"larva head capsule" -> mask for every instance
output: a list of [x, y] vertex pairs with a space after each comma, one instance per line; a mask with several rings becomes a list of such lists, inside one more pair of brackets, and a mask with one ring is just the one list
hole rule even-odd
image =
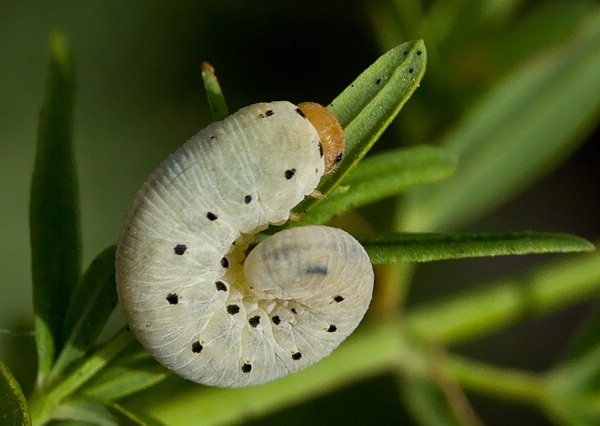
[[344, 149], [344, 133], [337, 119], [324, 107], [316, 103], [309, 102], [305, 102], [298, 105], [298, 107], [317, 131], [321, 140], [323, 155], [325, 166], [324, 174], [331, 172], [341, 160]]

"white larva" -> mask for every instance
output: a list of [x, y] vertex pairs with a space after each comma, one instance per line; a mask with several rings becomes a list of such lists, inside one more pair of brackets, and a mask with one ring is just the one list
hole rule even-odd
[[[337, 122], [324, 108], [314, 104], [302, 104], [298, 107], [288, 102], [258, 103], [244, 108], [222, 121], [209, 125], [164, 161], [144, 183], [128, 213], [118, 243], [116, 267], [118, 294], [128, 323], [139, 341], [160, 363], [185, 378], [203, 384], [224, 387], [237, 387], [260, 384], [302, 369], [326, 356], [354, 330], [364, 315], [371, 299], [373, 284], [373, 270], [366, 252], [354, 238], [342, 230], [321, 226], [305, 226], [279, 232], [255, 246], [244, 263], [245, 253], [255, 234], [271, 224], [282, 224], [289, 218], [290, 210], [315, 189], [323, 173], [335, 167], [343, 149], [343, 134]], [[329, 141], [341, 136], [340, 141]]]

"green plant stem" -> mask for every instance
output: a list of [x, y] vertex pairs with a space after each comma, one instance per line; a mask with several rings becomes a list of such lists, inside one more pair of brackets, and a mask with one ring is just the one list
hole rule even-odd
[[455, 344], [483, 336], [507, 327], [522, 318], [531, 315], [541, 315], [582, 301], [600, 293], [600, 253], [579, 255], [575, 258], [559, 261], [548, 266], [539, 268], [523, 275], [485, 285], [480, 289], [470, 292], [447, 301], [429, 304], [411, 310], [407, 313], [406, 320], [410, 328], [426, 339], [444, 344]]
[[32, 421], [36, 426], [45, 424], [52, 419], [52, 415], [54, 411], [60, 404], [64, 400], [72, 394], [82, 385], [104, 367], [135, 339], [132, 333], [126, 329], [122, 329], [102, 348], [88, 357], [76, 368], [68, 375], [47, 390], [36, 390], [33, 395], [30, 401], [30, 409]]
[[546, 398], [543, 379], [536, 375], [518, 370], [494, 367], [486, 364], [469, 360], [455, 355], [447, 356], [446, 365], [447, 370], [463, 388], [479, 393], [494, 396], [506, 400], [538, 406], [543, 406]]

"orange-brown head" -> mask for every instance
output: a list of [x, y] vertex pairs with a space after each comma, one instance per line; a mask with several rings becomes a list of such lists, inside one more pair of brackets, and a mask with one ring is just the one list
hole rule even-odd
[[317, 131], [321, 141], [325, 166], [324, 174], [331, 172], [342, 159], [344, 148], [344, 133], [337, 119], [324, 107], [316, 103], [310, 102], [305, 102], [298, 105], [298, 107], [311, 123]]

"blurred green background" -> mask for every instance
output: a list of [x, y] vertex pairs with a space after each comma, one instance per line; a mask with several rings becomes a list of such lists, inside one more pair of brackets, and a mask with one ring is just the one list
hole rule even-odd
[[[74, 135], [81, 194], [84, 266], [101, 250], [116, 241], [123, 216], [139, 186], [158, 162], [211, 121], [200, 75], [200, 63], [207, 60], [215, 67], [231, 111], [258, 101], [287, 100], [296, 103], [309, 100], [327, 104], [384, 51], [406, 40], [424, 38], [430, 58], [422, 85], [375, 148], [436, 142], [461, 114], [520, 63], [529, 60], [535, 52], [549, 50], [573, 36], [579, 22], [599, 9], [596, 1], [455, 0], [447, 1], [358, 1], [251, 2], [238, 0], [161, 2], [160, 1], [100, 2], [35, 1], [23, 2], [0, 1], [0, 261], [0, 287], [3, 291], [0, 313], [0, 355], [28, 391], [34, 378], [35, 346], [32, 337], [18, 333], [32, 329], [28, 217], [28, 192], [33, 161], [37, 116], [43, 94], [49, 35], [54, 28], [64, 31], [76, 60], [77, 92]], [[597, 147], [600, 132], [597, 119], [580, 132], [581, 147], [545, 179], [527, 188], [504, 206], [456, 229], [481, 230], [512, 230], [525, 229], [574, 233], [596, 242], [600, 236], [600, 178]], [[546, 318], [527, 320], [500, 333], [454, 349], [458, 352], [499, 365], [543, 371], [562, 359], [570, 336], [592, 308], [587, 303]], [[383, 377], [289, 410], [258, 424], [305, 424], [325, 420], [324, 424], [405, 424], [409, 421], [398, 407], [398, 393], [393, 380]], [[408, 299], [410, 305], [434, 299], [560, 255], [535, 256], [436, 262], [419, 266]], [[527, 409], [470, 395], [477, 412], [487, 424], [550, 424], [543, 417]], [[388, 212], [394, 203], [380, 203], [362, 212], [379, 229], [391, 228]]]

